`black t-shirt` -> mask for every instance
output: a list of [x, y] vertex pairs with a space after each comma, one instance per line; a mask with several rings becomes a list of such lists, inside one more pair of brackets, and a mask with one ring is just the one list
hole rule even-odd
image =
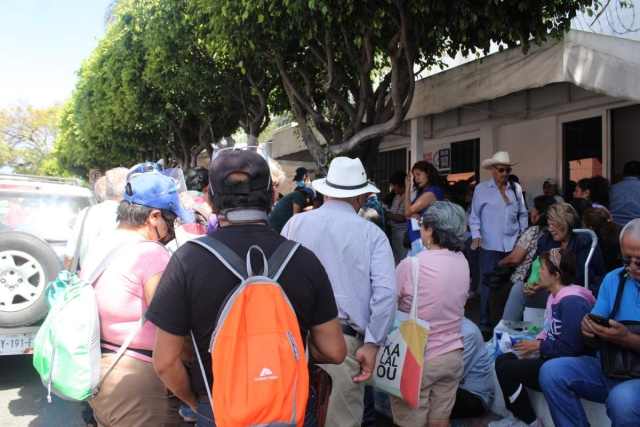
[[[226, 298], [241, 281], [232, 273], [208, 250], [194, 243], [188, 243], [179, 248], [173, 255], [162, 277], [146, 315], [147, 319], [167, 333], [185, 337], [193, 330], [201, 358], [209, 381], [211, 381], [211, 356], [208, 350], [219, 312]], [[304, 342], [310, 327], [324, 323], [336, 317], [338, 313], [332, 288], [324, 267], [313, 253], [304, 247], [299, 247], [278, 280], [294, 308]], [[242, 259], [246, 259], [247, 252], [252, 245], [257, 245], [262, 249], [268, 259], [285, 238], [265, 226], [257, 225], [219, 227], [210, 235], [226, 245]], [[204, 402], [207, 396], [197, 360], [194, 356], [191, 371], [191, 383], [194, 390]], [[253, 250], [251, 256], [253, 271], [261, 271], [264, 263], [259, 251]]]

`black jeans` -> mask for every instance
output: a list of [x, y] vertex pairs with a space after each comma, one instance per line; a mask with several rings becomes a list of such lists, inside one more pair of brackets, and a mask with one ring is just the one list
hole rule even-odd
[[520, 420], [526, 423], [531, 423], [536, 420], [536, 415], [532, 408], [528, 394], [524, 387], [530, 388], [536, 391], [541, 391], [538, 377], [540, 369], [548, 359], [539, 358], [537, 359], [518, 359], [516, 355], [512, 353], [507, 353], [498, 356], [495, 362], [495, 367], [498, 380], [502, 390], [506, 407]]
[[83, 419], [86, 425], [91, 425], [96, 426], [98, 425], [93, 415], [93, 410], [89, 404], [88, 402], [82, 402], [83, 407], [82, 414]]
[[488, 411], [482, 398], [464, 389], [458, 388], [456, 394], [456, 400], [449, 419], [476, 418], [484, 416]]
[[[196, 427], [217, 427], [212, 413], [211, 406], [209, 403], [198, 402], [197, 407], [197, 411], [195, 415], [196, 421]], [[304, 427], [317, 427], [317, 399], [315, 391], [312, 387], [310, 387], [305, 416]]]

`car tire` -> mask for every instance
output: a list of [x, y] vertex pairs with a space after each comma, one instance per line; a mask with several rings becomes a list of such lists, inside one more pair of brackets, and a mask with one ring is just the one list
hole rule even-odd
[[20, 232], [2, 232], [0, 236], [0, 327], [17, 327], [31, 324], [44, 317], [48, 311], [45, 295], [45, 288], [47, 284], [55, 279], [61, 268], [60, 261], [57, 255], [47, 242], [31, 234]]

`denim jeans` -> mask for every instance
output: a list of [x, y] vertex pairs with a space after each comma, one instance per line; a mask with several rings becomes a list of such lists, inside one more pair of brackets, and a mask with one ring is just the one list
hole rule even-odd
[[[196, 427], [217, 427], [213, 417], [211, 406], [209, 403], [198, 402], [197, 407], [197, 411], [195, 415], [196, 421]], [[317, 427], [317, 399], [315, 391], [312, 387], [310, 387], [305, 416], [304, 427]]]
[[605, 403], [608, 417], [612, 420], [612, 427], [624, 427], [640, 425], [640, 379], [636, 380], [619, 381], [608, 378], [603, 372], [599, 358], [585, 356], [576, 358], [559, 358], [550, 360], [542, 366], [539, 378], [540, 384], [555, 425], [565, 427], [583, 427], [589, 425], [584, 409], [581, 403], [580, 398], [600, 403]]
[[550, 294], [548, 290], [539, 290], [532, 296], [527, 296], [524, 291], [524, 282], [518, 282], [512, 287], [504, 309], [502, 319], [517, 321], [522, 320], [525, 307], [540, 308], [545, 308]]
[[[509, 253], [505, 252], [486, 250], [481, 247], [475, 250], [479, 251], [479, 258], [481, 274], [484, 274], [493, 271], [498, 265], [499, 261], [506, 257]], [[483, 284], [481, 286], [481, 318], [479, 328], [482, 332], [487, 332], [492, 331], [492, 327], [489, 310], [489, 302], [488, 298], [489, 294], [489, 287]]]

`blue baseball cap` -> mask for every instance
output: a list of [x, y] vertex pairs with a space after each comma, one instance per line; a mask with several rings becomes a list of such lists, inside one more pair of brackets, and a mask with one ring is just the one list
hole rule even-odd
[[179, 194], [179, 184], [172, 178], [156, 173], [144, 173], [131, 178], [127, 183], [124, 198], [127, 202], [144, 206], [173, 212], [184, 221], [192, 224], [195, 220], [192, 212], [184, 208], [181, 202]]

